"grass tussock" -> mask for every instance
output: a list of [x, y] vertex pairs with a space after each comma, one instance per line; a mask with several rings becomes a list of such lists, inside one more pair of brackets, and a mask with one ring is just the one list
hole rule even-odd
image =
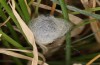
[[[77, 64], [88, 65], [95, 64], [99, 64], [100, 60], [97, 58], [100, 58], [100, 53], [99, 55], [100, 49], [100, 22], [99, 24], [100, 17], [99, 13], [100, 7], [100, 1], [98, 0], [78, 0], [80, 1], [74, 0], [76, 1], [68, 0], [0, 0], [0, 45], [0, 51], [2, 58], [1, 56], [0, 64], [7, 65], [14, 65], [12, 64], [21, 65], [69, 65], [73, 64], [73, 65]], [[59, 38], [51, 44], [45, 45], [42, 46], [42, 49], [41, 48], [37, 43], [33, 33], [28, 26], [28, 25], [33, 17], [33, 19], [35, 18], [41, 14], [48, 14], [55, 17], [64, 19], [65, 21], [65, 23], [69, 23], [73, 24], [73, 26], [71, 30], [65, 35], [60, 38]], [[43, 55], [41, 51], [45, 49], [46, 47], [48, 52], [47, 52], [44, 54]]]

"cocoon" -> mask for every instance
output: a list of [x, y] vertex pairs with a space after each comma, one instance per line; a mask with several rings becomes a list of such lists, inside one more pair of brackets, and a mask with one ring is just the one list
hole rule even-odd
[[70, 30], [71, 30], [72, 26], [72, 23], [68, 22], [67, 23], [64, 19], [58, 18], [53, 17], [55, 16], [47, 15], [49, 16], [45, 15], [40, 15], [36, 18], [34, 18], [30, 21], [29, 26], [29, 27], [33, 33], [35, 37], [36, 43], [46, 45], [53, 42], [54, 41], [59, 38], [63, 36]]

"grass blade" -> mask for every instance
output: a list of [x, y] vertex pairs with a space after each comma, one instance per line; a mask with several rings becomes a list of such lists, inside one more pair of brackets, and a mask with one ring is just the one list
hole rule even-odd
[[[15, 41], [16, 40], [18, 43], [19, 41], [19, 40], [18, 36], [10, 23], [11, 22], [8, 22], [6, 23], [8, 28], [9, 28], [11, 34]], [[5, 14], [2, 10], [0, 6], [0, 13], [1, 17], [3, 20], [4, 22], [7, 18]]]
[[24, 49], [24, 47], [15, 41], [3, 32], [0, 30], [0, 34], [2, 34], [3, 38], [10, 43], [17, 48]]
[[35, 16], [39, 15], [38, 14], [39, 4], [40, 6], [41, 0], [37, 0], [38, 4], [36, 7], [35, 12]]
[[24, 18], [27, 25], [30, 20], [30, 17], [27, 6], [26, 7], [25, 0], [18, 0], [23, 14], [24, 14]]
[[[68, 32], [66, 35], [66, 65], [71, 65], [71, 34], [70, 33], [72, 32]], [[68, 8], [67, 10], [64, 0], [59, 0], [62, 11], [65, 21], [66, 19], [66, 24], [67, 22], [71, 22], [69, 20], [68, 12]]]
[[[73, 6], [67, 5], [65, 6], [70, 10], [81, 13], [82, 14], [88, 16], [90, 16], [96, 19], [100, 19], [100, 15], [89, 12], [85, 10], [82, 10]], [[55, 2], [59, 5], [61, 4], [56, 0], [51, 0], [54, 2]], [[98, 10], [99, 9], [100, 11], [100, 8], [96, 9]]]
[[82, 10], [72, 6], [67, 6], [69, 10], [70, 10], [81, 13], [82, 14], [88, 16], [90, 16], [96, 19], [100, 19], [100, 15], [96, 14], [86, 11]]

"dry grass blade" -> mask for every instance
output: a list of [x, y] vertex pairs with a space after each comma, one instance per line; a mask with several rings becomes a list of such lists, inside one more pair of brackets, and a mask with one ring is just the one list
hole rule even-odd
[[38, 53], [40, 57], [41, 57], [43, 61], [39, 63], [42, 65], [45, 65], [45, 61], [46, 61], [45, 57], [40, 53]]
[[[93, 32], [97, 32], [96, 31], [99, 30], [100, 26], [97, 24], [100, 24], [97, 20], [96, 22], [91, 22], [90, 24]], [[91, 2], [87, 1], [88, 5], [87, 7], [84, 3], [86, 2], [83, 3], [83, 1], [82, 0], [80, 1], [84, 4], [82, 5], [86, 6], [85, 9], [89, 8], [90, 7], [95, 8], [96, 6], [96, 0], [91, 0], [89, 1]], [[100, 37], [100, 32], [98, 32], [95, 34], [95, 37], [98, 43], [100, 43], [100, 39], [99, 41]], [[94, 18], [90, 17], [88, 18], [92, 19]]]
[[[32, 58], [21, 54], [19, 53], [14, 52], [16, 51], [28, 53], [32, 53], [32, 51], [28, 50], [24, 50], [16, 49], [12, 49], [0, 48], [0, 53], [4, 54], [15, 57], [28, 60], [31, 61], [32, 61]], [[39, 64], [41, 64], [44, 62], [39, 60], [38, 63]], [[47, 65], [49, 64], [45, 63], [42, 65]], [[40, 53], [39, 55], [41, 56]]]
[[21, 18], [15, 9], [15, 4], [14, 0], [12, 0], [12, 5], [10, 5], [15, 16], [18, 21], [19, 24], [27, 40], [33, 47], [33, 52], [34, 58], [32, 60], [32, 65], [37, 65], [38, 63], [38, 53], [37, 48], [35, 42], [34, 36], [30, 29], [28, 27]]
[[[100, 24], [100, 23], [96, 22], [92, 22], [91, 25], [91, 27], [93, 31], [94, 32], [98, 30], [99, 30], [99, 28], [98, 24]], [[97, 32], [95, 35], [95, 37], [98, 43], [100, 43], [100, 32]], [[89, 17], [92, 19], [94, 18]]]
[[95, 57], [86, 64], [86, 65], [90, 65], [99, 58], [100, 58], [100, 55], [98, 55]]
[[[10, 49], [2, 48], [3, 49], [9, 51], [16, 51], [28, 53], [32, 53], [33, 52], [29, 50], [25, 50], [17, 49]], [[1, 48], [0, 48], [0, 49], [1, 49]]]
[[[69, 13], [69, 17], [70, 21], [76, 25], [81, 24], [82, 23], [82, 19], [74, 15], [70, 14]], [[81, 33], [85, 27], [86, 26], [83, 26], [76, 28], [71, 31], [71, 37], [74, 37]]]
[[[100, 24], [97, 20], [96, 22], [91, 22], [90, 24], [93, 32], [95, 32], [99, 30], [100, 26], [97, 24]], [[84, 8], [86, 9], [90, 7], [95, 8], [96, 6], [96, 0], [89, 0], [91, 1], [87, 1], [88, 4], [89, 5]], [[100, 39], [99, 41], [100, 37], [100, 32], [96, 32], [98, 33], [95, 33], [95, 37], [98, 43], [99, 43], [99, 45], [97, 44], [99, 47], [98, 48], [100, 49], [100, 46], [99, 46], [100, 44]], [[90, 65], [96, 60], [100, 57], [100, 55], [97, 56], [91, 60], [91, 61], [86, 64], [86, 65]], [[83, 3], [84, 2], [82, 0], [81, 1], [83, 4], [84, 5], [86, 5], [84, 3], [86, 2]], [[92, 19], [94, 18], [90, 17], [88, 18]]]
[[[40, 4], [39, 7], [44, 9], [51, 10], [51, 7], [46, 5]], [[34, 3], [31, 5], [36, 6], [39, 4], [37, 2], [32, 2]]]
[[8, 17], [5, 22], [3, 22], [0, 26], [1, 27], [5, 25], [10, 19], [10, 17]]
[[[44, 62], [39, 60], [39, 62], [37, 63], [41, 64]], [[45, 65], [49, 65], [46, 63], [42, 64]]]
[[82, 5], [86, 8], [88, 5], [88, 0], [81, 0], [81, 3], [85, 5]]
[[[39, 63], [41, 65], [49, 65], [46, 63], [42, 64], [43, 61], [39, 60], [38, 64]], [[31, 65], [31, 61], [29, 61], [27, 65]]]
[[0, 49], [0, 53], [4, 54], [15, 57], [24, 59], [28, 60], [32, 60], [32, 58], [18, 53], [11, 51], [6, 50], [8, 49]]
[[[97, 20], [96, 22], [91, 22], [90, 25], [91, 23], [91, 27], [93, 31], [94, 32], [98, 30], [99, 30], [100, 26], [97, 24], [100, 24]], [[98, 43], [100, 43], [100, 32], [97, 32], [95, 35], [95, 37]], [[92, 2], [92, 7], [96, 7], [96, 1], [94, 0]], [[91, 16], [90, 19], [93, 19]], [[91, 5], [91, 4], [90, 3], [90, 5]]]
[[96, 0], [97, 3], [100, 7], [100, 1], [98, 0]]

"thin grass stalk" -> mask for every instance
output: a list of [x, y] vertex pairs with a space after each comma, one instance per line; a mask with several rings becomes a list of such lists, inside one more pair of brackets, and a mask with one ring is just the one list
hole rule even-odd
[[[15, 41], [16, 40], [18, 42], [20, 42], [18, 36], [10, 23], [11, 22], [7, 22], [7, 26], [10, 31], [11, 34]], [[7, 18], [5, 14], [2, 10], [0, 6], [0, 13], [1, 17], [3, 20], [4, 22]]]
[[62, 11], [62, 13], [64, 17], [65, 20], [69, 21], [68, 10], [66, 7], [66, 5], [64, 1], [65, 0], [59, 0]]
[[39, 6], [41, 2], [41, 0], [36, 1], [38, 2], [38, 6], [37, 4], [35, 11], [35, 16], [39, 15], [38, 14]]
[[[82, 11], [87, 11], [91, 12], [100, 11], [100, 7], [95, 7], [97, 8], [89, 8], [85, 10]], [[78, 12], [71, 12], [71, 14], [81, 14]]]
[[20, 6], [23, 14], [24, 14], [24, 18], [27, 25], [28, 24], [30, 20], [30, 16], [26, 5], [24, 0], [18, 0]]
[[55, 11], [56, 5], [56, 3], [53, 3], [51, 10], [50, 15], [53, 15]]
[[69, 31], [66, 35], [66, 65], [71, 65], [71, 32]]
[[29, 7], [32, 3], [33, 5], [34, 0], [32, 0], [28, 3]]
[[95, 19], [89, 19], [91, 20], [86, 19], [82, 21], [83, 22], [79, 24], [72, 29], [78, 28], [85, 25], [92, 23], [90, 22], [95, 22], [97, 20]]
[[[71, 65], [71, 36], [70, 32], [71, 34], [70, 30], [66, 35], [66, 65]], [[68, 8], [67, 10], [66, 5], [64, 1], [65, 0], [59, 0], [62, 11], [64, 18], [66, 21], [67, 22], [71, 21], [69, 19], [68, 12]]]
[[96, 14], [83, 10], [80, 9], [72, 6], [66, 6], [68, 9], [73, 11], [78, 12], [84, 15], [94, 17], [92, 18], [99, 19], [100, 21], [100, 15]]
[[94, 63], [92, 62], [94, 62], [98, 59], [100, 58], [100, 54], [98, 54], [98, 55], [88, 62], [86, 65], [90, 65]]
[[[73, 50], [74, 50], [80, 53], [81, 55], [84, 55], [84, 53], [83, 54], [80, 51], [83, 51], [84, 52], [84, 50], [89, 49], [90, 51], [89, 52], [93, 52], [91, 51], [93, 49], [93, 46], [95, 45], [94, 43], [90, 44], [89, 43], [91, 43], [89, 41], [86, 43], [84, 41], [83, 43], [77, 44], [71, 47], [73, 48]], [[93, 42], [93, 41], [90, 41]], [[91, 39], [90, 39], [91, 40]], [[92, 40], [93, 40], [93, 39]], [[97, 46], [97, 45], [96, 46]]]

